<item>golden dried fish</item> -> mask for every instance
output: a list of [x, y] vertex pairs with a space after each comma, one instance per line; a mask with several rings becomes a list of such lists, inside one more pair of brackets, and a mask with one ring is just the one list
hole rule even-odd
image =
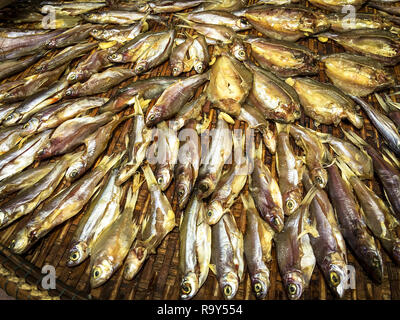
[[275, 239], [277, 259], [280, 272], [287, 295], [292, 300], [298, 300], [302, 295], [304, 291], [309, 285], [316, 261], [310, 242], [309, 234], [318, 237], [318, 231], [308, 224], [309, 212], [310, 203], [314, 197], [316, 189], [312, 188], [307, 194], [298, 210], [290, 216], [286, 222], [283, 231], [276, 234]]
[[363, 117], [356, 112], [359, 108], [355, 102], [341, 91], [334, 86], [330, 84], [323, 83], [309, 78], [290, 78], [285, 81], [292, 85], [298, 95], [305, 114], [317, 122], [317, 125], [322, 124], [333, 125], [337, 126], [341, 121], [341, 119], [346, 118], [358, 129], [362, 128], [363, 124]]
[[172, 70], [172, 74], [173, 76], [177, 76], [181, 74], [184, 70], [184, 60], [187, 54], [190, 47], [192, 46], [194, 39], [190, 37], [187, 37], [185, 41], [174, 48], [172, 50], [169, 61]]
[[310, 3], [318, 7], [329, 11], [342, 12], [344, 6], [346, 9], [348, 5], [352, 7], [356, 9], [354, 10], [356, 11], [368, 0], [333, 0], [335, 1], [329, 0], [310, 0]]
[[209, 102], [210, 101], [218, 108], [227, 113], [234, 116], [238, 116], [240, 113], [241, 106], [247, 97], [250, 91], [252, 83], [252, 74], [237, 60], [231, 56], [225, 54], [218, 57], [211, 69], [210, 77], [210, 81], [206, 91]]
[[112, 24], [129, 25], [134, 23], [139, 20], [141, 20], [145, 17], [149, 20], [153, 20], [164, 25], [166, 20], [162, 17], [155, 15], [139, 12], [129, 11], [109, 10], [107, 11], [92, 13], [87, 13], [82, 15], [85, 20], [92, 23], [108, 24]]
[[290, 215], [296, 211], [300, 205], [303, 197], [303, 190], [301, 180], [303, 172], [303, 161], [297, 157], [294, 152], [290, 142], [289, 132], [282, 130], [280, 125], [278, 125], [278, 138], [276, 158], [276, 165], [277, 173], [279, 178], [278, 181], [282, 197], [283, 205], [284, 203], [283, 209], [286, 215]]
[[393, 26], [393, 24], [382, 16], [377, 14], [365, 13], [356, 13], [355, 17], [349, 18], [347, 13], [334, 13], [327, 16], [329, 21], [331, 25], [331, 30], [338, 32], [344, 32], [352, 30], [361, 29], [366, 29], [391, 30]]
[[262, 145], [261, 142], [257, 150], [255, 150], [254, 141], [252, 147], [252, 154], [254, 161], [254, 168], [249, 177], [249, 189], [255, 203], [255, 205], [263, 219], [272, 227], [274, 231], [278, 232], [282, 231], [284, 224], [284, 216], [282, 198], [281, 192], [279, 188], [278, 183], [271, 173], [267, 165], [262, 161]]
[[243, 278], [244, 266], [244, 250], [243, 235], [236, 225], [236, 222], [232, 214], [228, 211], [212, 228], [212, 248], [210, 268], [216, 276], [221, 290], [225, 299], [230, 300], [234, 298], [238, 290], [239, 285]]
[[133, 244], [126, 261], [124, 271], [124, 275], [125, 279], [130, 280], [136, 275], [150, 254], [155, 254], [157, 248], [167, 235], [175, 226], [175, 215], [167, 198], [162, 192], [151, 170], [150, 166], [146, 165], [143, 169], [151, 199], [150, 207], [146, 213], [136, 240]]
[[321, 60], [324, 64], [325, 72], [334, 85], [346, 93], [362, 97], [368, 95], [374, 91], [378, 91], [393, 86], [395, 82], [393, 75], [379, 62], [366, 57], [345, 53], [338, 53], [322, 57]]
[[12, 242], [10, 247], [15, 253], [20, 254], [29, 249], [30, 247], [54, 228], [77, 214], [96, 192], [102, 183], [104, 177], [107, 173], [122, 157], [124, 153], [120, 153], [111, 157], [105, 156], [96, 168], [70, 186], [63, 189], [48, 199], [40, 210], [36, 211], [32, 217], [20, 228]]
[[281, 77], [287, 77], [297, 75], [304, 75], [315, 74], [319, 72], [318, 64], [317, 63], [318, 55], [314, 53], [309, 49], [299, 44], [283, 40], [279, 40], [262, 38], [247, 37], [243, 42], [251, 44], [251, 56], [259, 63], [261, 67], [268, 70]]
[[197, 293], [207, 278], [211, 256], [211, 228], [204, 220], [205, 212], [204, 203], [198, 199], [195, 191], [192, 196], [185, 212], [182, 216], [180, 225], [179, 254], [179, 269], [182, 276], [181, 285], [181, 291], [180, 295], [182, 299], [187, 300], [193, 298]]
[[247, 100], [250, 104], [254, 105], [263, 115], [265, 119], [269, 119], [281, 122], [293, 122], [300, 118], [301, 115], [300, 102], [295, 90], [290, 86], [270, 72], [258, 67], [251, 62], [247, 61], [243, 64], [253, 72], [253, 85]]
[[91, 270], [90, 284], [92, 288], [98, 287], [108, 280], [122, 265], [125, 258], [128, 254], [130, 248], [135, 239], [140, 227], [138, 214], [134, 215], [134, 211], [138, 196], [140, 184], [134, 183], [128, 193], [126, 200], [125, 207], [123, 211], [118, 217], [100, 236], [94, 244], [92, 249], [90, 266]]
[[263, 219], [259, 215], [255, 206], [253, 198], [247, 193], [245, 197], [242, 193], [241, 197], [246, 213], [246, 230], [244, 236], [244, 253], [251, 279], [252, 288], [257, 298], [262, 300], [267, 295], [270, 285], [270, 273], [267, 264], [272, 260], [272, 256], [271, 252], [272, 248], [272, 240], [275, 233]]

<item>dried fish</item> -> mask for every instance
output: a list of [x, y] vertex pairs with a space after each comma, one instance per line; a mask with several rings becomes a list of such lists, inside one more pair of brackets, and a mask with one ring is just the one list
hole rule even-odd
[[356, 112], [360, 108], [348, 96], [334, 86], [314, 80], [310, 78], [290, 78], [285, 81], [294, 87], [298, 95], [305, 114], [317, 122], [317, 125], [322, 124], [332, 124], [337, 126], [343, 118], [347, 118], [356, 128], [361, 129], [363, 125], [363, 117]]
[[281, 126], [278, 125], [278, 138], [276, 158], [276, 168], [277, 170], [279, 187], [282, 195], [283, 207], [284, 212], [286, 215], [290, 215], [298, 209], [301, 203], [303, 196], [303, 190], [301, 181], [303, 172], [303, 161], [296, 156], [290, 142], [289, 132], [281, 129]]
[[35, 63], [40, 59], [48, 53], [44, 51], [42, 51], [22, 60], [8, 60], [1, 63], [0, 64], [0, 80], [2, 80], [8, 77], [18, 73], [26, 69]]
[[92, 23], [108, 24], [112, 24], [129, 25], [134, 23], [139, 20], [141, 20], [145, 17], [149, 20], [153, 20], [161, 24], [165, 24], [165, 19], [159, 16], [145, 13], [141, 12], [127, 11], [111, 10], [101, 12], [93, 13], [87, 13], [82, 15], [85, 20]]
[[[345, 242], [341, 233], [336, 219], [334, 210], [331, 204], [327, 194], [324, 190], [318, 188], [310, 205], [310, 218], [318, 233], [318, 237], [314, 237], [311, 233], [309, 237], [316, 261], [322, 272], [329, 287], [335, 295], [340, 298], [344, 295], [346, 288], [348, 276], [346, 247]], [[302, 181], [307, 191], [313, 189], [313, 183], [307, 170], [304, 170]]]
[[362, 211], [363, 216], [368, 227], [376, 238], [379, 239], [382, 245], [396, 264], [400, 264], [400, 240], [396, 232], [396, 228], [399, 224], [399, 223], [381, 198], [380, 198], [357, 177], [344, 162], [338, 160], [338, 166], [340, 167], [345, 180], [351, 185], [359, 201]]
[[157, 248], [167, 235], [175, 226], [175, 215], [167, 198], [162, 192], [158, 184], [150, 167], [147, 164], [143, 169], [151, 199], [149, 210], [146, 213], [139, 232], [136, 239], [131, 248], [127, 257], [125, 265], [124, 274], [125, 279], [130, 280], [134, 277], [143, 265], [143, 264], [150, 254], [155, 254]]
[[55, 10], [56, 14], [67, 15], [71, 15], [73, 16], [82, 14], [94, 10], [102, 8], [106, 6], [106, 2], [69, 2], [65, 2], [61, 3], [54, 1], [45, 1], [41, 3], [42, 9], [47, 6], [52, 8], [51, 9]]
[[46, 47], [50, 49], [59, 48], [63, 48], [73, 44], [81, 42], [87, 39], [90, 35], [91, 30], [96, 27], [91, 24], [81, 24], [83, 25], [78, 25], [63, 32], [54, 37], [46, 43]]
[[165, 120], [172, 118], [182, 107], [185, 104], [192, 98], [199, 86], [200, 86], [209, 80], [210, 74], [209, 72], [206, 73], [192, 76], [184, 79], [173, 84], [167, 88], [165, 90], [158, 99], [156, 103], [149, 109], [146, 115], [146, 126], [151, 127]]
[[362, 29], [358, 30], [353, 30], [343, 33], [326, 32], [318, 35], [318, 39], [323, 42], [327, 41], [328, 38], [343, 46], [346, 51], [354, 52], [379, 61], [384, 65], [395, 65], [400, 62], [400, 39], [395, 35], [387, 31], [368, 29]]
[[319, 70], [317, 62], [318, 57], [319, 56], [306, 47], [289, 41], [263, 38], [248, 37], [243, 41], [251, 45], [251, 55], [259, 64], [263, 68], [268, 70], [281, 77], [288, 77], [298, 75], [305, 75], [316, 74]]
[[368, 29], [389, 30], [394, 26], [391, 22], [380, 15], [376, 14], [366, 13], [357, 13], [352, 19], [348, 19], [347, 13], [334, 13], [327, 16], [329, 21], [331, 25], [331, 30], [338, 32], [344, 32], [352, 30], [363, 29]]
[[383, 267], [382, 258], [380, 253], [376, 246], [374, 238], [368, 233], [366, 225], [358, 204], [355, 199], [349, 187], [340, 175], [337, 165], [333, 164], [327, 168], [329, 173], [328, 186], [329, 195], [335, 210], [341, 232], [346, 241], [353, 251], [354, 255], [371, 278], [378, 283], [382, 282]]
[[188, 37], [183, 43], [178, 45], [174, 48], [173, 48], [170, 56], [170, 60], [169, 60], [172, 71], [172, 75], [174, 76], [178, 76], [179, 75], [183, 72], [184, 68], [184, 60], [187, 54], [190, 47], [192, 46], [194, 39], [190, 37]]
[[208, 66], [210, 62], [210, 58], [208, 50], [208, 46], [206, 40], [206, 38], [202, 35], [200, 35], [195, 38], [194, 38], [193, 42], [188, 51], [190, 61], [193, 66], [194, 70], [198, 73], [203, 73], [206, 69]]
[[250, 104], [254, 105], [263, 115], [265, 119], [269, 119], [281, 122], [293, 122], [300, 118], [301, 114], [300, 103], [298, 96], [293, 88], [270, 72], [258, 67], [251, 62], [247, 61], [244, 63], [247, 68], [253, 72], [253, 85], [247, 100]]
[[314, 186], [307, 194], [298, 210], [290, 216], [286, 222], [282, 232], [276, 234], [275, 239], [277, 258], [279, 268], [285, 289], [290, 300], [299, 300], [304, 291], [309, 285], [316, 261], [310, 242], [309, 234], [313, 235], [318, 238], [318, 233], [316, 229], [311, 226], [307, 221], [309, 217], [309, 206], [315, 195], [316, 189]]
[[232, 152], [232, 135], [227, 122], [224, 119], [221, 113], [218, 116], [217, 125], [213, 134], [211, 144], [208, 149], [204, 150], [204, 161], [202, 161], [200, 166], [197, 185], [199, 189], [199, 195], [200, 199], [206, 198], [214, 191], [221, 176], [223, 167], [225, 163], [229, 158]]
[[21, 227], [12, 241], [10, 247], [14, 253], [21, 254], [30, 248], [30, 247], [54, 228], [77, 214], [96, 192], [99, 188], [102, 182], [104, 177], [107, 173], [121, 158], [123, 154], [122, 152], [111, 157], [105, 156], [96, 168], [70, 186], [63, 189], [48, 199], [40, 210], [35, 212], [33, 216]]
[[117, 67], [111, 67], [100, 73], [96, 73], [91, 76], [86, 82], [82, 83], [76, 83], [66, 90], [65, 94], [68, 98], [77, 97], [87, 96], [106, 92], [110, 89], [116, 86], [122, 82], [136, 75], [134, 71], [130, 69]]
[[256, 151], [254, 150], [255, 146], [253, 141], [252, 148], [252, 155], [254, 159], [254, 168], [249, 177], [249, 189], [255, 203], [255, 205], [263, 219], [271, 226], [274, 231], [278, 232], [282, 231], [284, 224], [284, 216], [282, 198], [281, 192], [279, 188], [278, 183], [271, 173], [269, 167], [262, 161], [262, 145], [261, 143]]
[[230, 212], [229, 212], [221, 218], [219, 222], [212, 227], [212, 248], [210, 268], [216, 276], [221, 290], [225, 299], [230, 300], [234, 298], [238, 290], [239, 285], [243, 278], [244, 266], [244, 250], [243, 235], [237, 226], [234, 218]]
[[179, 236], [180, 234], [179, 266], [180, 272], [182, 276], [181, 285], [181, 291], [180, 295], [182, 299], [187, 300], [193, 298], [197, 293], [207, 278], [211, 256], [211, 228], [204, 220], [205, 211], [203, 202], [197, 197], [195, 192], [191, 198], [186, 210], [181, 219]]
[[191, 118], [180, 132], [178, 137], [181, 142], [182, 140], [178, 153], [178, 162], [175, 168], [175, 192], [177, 196], [179, 208], [182, 210], [185, 208], [190, 196], [192, 193], [199, 171], [201, 156], [201, 144], [199, 136], [197, 135], [196, 128], [197, 122]]
[[263, 299], [267, 295], [270, 285], [270, 272], [266, 264], [272, 260], [272, 256], [271, 252], [272, 248], [272, 240], [275, 233], [264, 220], [263, 221], [259, 215], [255, 206], [253, 198], [247, 193], [245, 197], [242, 193], [241, 197], [246, 213], [246, 230], [244, 236], [244, 253], [251, 279], [252, 287], [255, 294], [258, 299]]
[[311, 1], [309, 2], [317, 7], [330, 11], [341, 12], [343, 7], [350, 6], [354, 7], [356, 11], [368, 0], [341, 0], [337, 1], [323, 0], [310, 0]]
[[225, 54], [218, 57], [211, 69], [210, 77], [210, 81], [206, 91], [208, 99], [211, 102], [218, 108], [227, 113], [233, 116], [238, 116], [240, 113], [241, 106], [247, 97], [251, 89], [252, 81], [253, 76], [250, 71], [245, 68], [240, 62], [231, 56]]
[[130, 25], [126, 26], [115, 26], [103, 28], [99, 28], [97, 27], [91, 31], [91, 35], [97, 40], [110, 41], [116, 41], [119, 43], [124, 43], [133, 39], [137, 36], [142, 32], [146, 32], [148, 29], [148, 25], [145, 21], [146, 15], [141, 21], [135, 24]]
[[338, 53], [322, 57], [321, 60], [324, 64], [325, 72], [334, 85], [343, 91], [349, 94], [362, 97], [368, 95], [374, 91], [378, 91], [383, 89], [392, 87], [395, 83], [393, 75], [380, 63], [369, 58], [346, 53]]

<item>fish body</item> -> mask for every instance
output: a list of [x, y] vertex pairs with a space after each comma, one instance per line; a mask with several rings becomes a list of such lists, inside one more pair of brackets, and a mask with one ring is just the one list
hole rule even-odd
[[286, 123], [293, 122], [300, 118], [301, 114], [300, 103], [299, 98], [294, 89], [272, 73], [268, 71], [258, 67], [252, 63], [246, 61], [245, 64], [253, 73], [253, 85], [248, 98], [248, 102], [253, 105], [263, 114], [264, 118]]
[[11, 60], [7, 60], [3, 62], [0, 63], [0, 80], [2, 80], [8, 77], [27, 69], [29, 67], [34, 64], [46, 54], [46, 51], [42, 51], [22, 60], [16, 60], [18, 59]]
[[342, 8], [347, 6], [351, 6], [355, 8], [355, 10], [357, 10], [367, 1], [365, 0], [338, 0], [340, 1], [334, 0], [335, 1], [329, 0], [311, 0], [310, 2], [317, 7], [330, 11], [338, 12], [342, 12]]
[[362, 128], [363, 124], [363, 118], [357, 112], [358, 107], [352, 100], [341, 91], [332, 85], [319, 82], [310, 78], [295, 78], [292, 85], [299, 97], [302, 106], [303, 106], [305, 114], [314, 120], [319, 124], [332, 124], [336, 126], [340, 123], [341, 119], [346, 118], [358, 129]]
[[329, 196], [335, 209], [341, 232], [348, 244], [353, 251], [357, 259], [368, 274], [373, 280], [379, 283], [382, 281], [383, 267], [381, 254], [376, 246], [374, 238], [368, 233], [365, 221], [361, 214], [359, 206], [354, 197], [349, 186], [342, 178], [336, 165], [334, 164], [328, 168], [329, 175], [328, 186]]

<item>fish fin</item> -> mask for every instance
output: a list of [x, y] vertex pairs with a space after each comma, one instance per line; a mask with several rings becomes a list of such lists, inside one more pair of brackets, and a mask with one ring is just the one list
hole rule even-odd
[[18, 149], [19, 149], [23, 146], [25, 142], [30, 136], [29, 134], [28, 136], [27, 136], [23, 138], [18, 141]]
[[156, 179], [152, 170], [148, 164], [146, 164], [146, 165], [142, 167], [143, 172], [148, 186], [154, 185], [158, 185]]
[[144, 183], [144, 180], [141, 180], [140, 177], [140, 172], [136, 172], [134, 175], [132, 185], [132, 190], [134, 193], [138, 191], [143, 183]]
[[390, 109], [388, 105], [380, 95], [376, 93], [374, 93], [374, 95], [382, 109], [387, 113], [391, 110]]
[[142, 112], [141, 104], [137, 95], [135, 95], [134, 112], [135, 115], [143, 115], [143, 110]]
[[304, 207], [308, 207], [311, 203], [318, 190], [318, 187], [314, 185], [309, 189], [309, 190], [301, 202], [299, 207], [306, 206]]
[[213, 275], [217, 275], [216, 265], [214, 264], [209, 264], [209, 269], [215, 274]]
[[395, 102], [391, 99], [387, 93], [384, 93], [386, 104], [387, 102], [387, 105], [391, 107], [395, 110], [400, 110], [400, 103]]
[[114, 40], [115, 41], [103, 42], [99, 43], [99, 49], [107, 49], [112, 47], [118, 43], [118, 42]]
[[361, 148], [368, 145], [366, 141], [364, 140], [354, 132], [349, 130], [344, 130], [342, 127], [341, 129], [342, 131], [348, 140], [360, 148]]
[[339, 159], [337, 159], [336, 164], [339, 168], [341, 170], [343, 179], [346, 181], [348, 181], [349, 178], [355, 176], [355, 174], [347, 165], [343, 160]]
[[98, 166], [102, 166], [107, 173], [111, 168], [112, 168], [116, 166], [120, 161], [126, 152], [127, 151], [123, 151], [116, 155], [110, 156], [104, 156], [100, 163], [99, 162]]
[[383, 149], [385, 153], [385, 154], [382, 153], [383, 158], [388, 162], [393, 162], [399, 169], [400, 167], [400, 161], [396, 157], [388, 148], [384, 147]]

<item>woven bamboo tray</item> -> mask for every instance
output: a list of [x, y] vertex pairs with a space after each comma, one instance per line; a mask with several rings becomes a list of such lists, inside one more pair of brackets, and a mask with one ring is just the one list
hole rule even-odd
[[[89, 284], [89, 261], [87, 260], [79, 266], [71, 268], [66, 266], [70, 242], [85, 209], [85, 206], [80, 213], [65, 223], [57, 227], [25, 254], [19, 256], [12, 253], [8, 248], [12, 238], [26, 220], [30, 218], [30, 214], [0, 232], [0, 286], [10, 295], [18, 299], [166, 299], [179, 299], [180, 277], [178, 269], [179, 231], [176, 227], [164, 240], [157, 250], [157, 254], [150, 256], [134, 280], [128, 282], [122, 278], [122, 268], [113, 275], [111, 279], [99, 288], [91, 290]], [[395, 266], [377, 242], [384, 258], [384, 273], [382, 285], [375, 285], [365, 274], [348, 248], [348, 262], [356, 268], [356, 290], [348, 290], [343, 298], [348, 300], [381, 299], [400, 299], [400, 268]], [[316, 265], [308, 290], [304, 292], [302, 299], [334, 299]], [[273, 248], [273, 260], [270, 266], [270, 274], [271, 285], [266, 300], [287, 299], [279, 272]], [[194, 299], [223, 299], [216, 279], [210, 270], [209, 277]], [[345, 121], [339, 125], [345, 128], [354, 130], [370, 143], [380, 149], [381, 141], [377, 132], [364, 114], [365, 124], [362, 130], [357, 131]], [[124, 148], [124, 137], [133, 123], [131, 119], [119, 125], [106, 152], [110, 154]], [[322, 54], [344, 51], [330, 40], [325, 44], [311, 38], [300, 41], [313, 51]], [[51, 265], [55, 267], [57, 279], [56, 289], [48, 291], [41, 288], [42, 270], [43, 265]], [[130, 79], [118, 87], [122, 87], [137, 80], [157, 76], [171, 75], [171, 71], [167, 62], [144, 75]], [[255, 299], [250, 284], [250, 277], [246, 272], [235, 299]], [[305, 126], [342, 137], [341, 129], [323, 125], [316, 128], [311, 120], [303, 115], [299, 123]], [[246, 219], [241, 201], [237, 200], [231, 210], [241, 231], [245, 230]], [[135, 211], [138, 213], [148, 208], [149, 196], [145, 185], [141, 188]], [[176, 222], [181, 218], [174, 195], [174, 183], [165, 193], [170, 200], [176, 213]], [[272, 174], [276, 176], [275, 157], [265, 153], [265, 161], [270, 166]], [[382, 190], [378, 183], [373, 181], [370, 185], [378, 195], [382, 195]], [[21, 78], [31, 73], [30, 69], [1, 83]], [[329, 82], [322, 70], [316, 78], [324, 82]], [[400, 66], [394, 69], [397, 80], [400, 80]], [[152, 30], [163, 30], [162, 26], [150, 24]], [[245, 124], [237, 121], [234, 127], [245, 128]], [[110, 97], [118, 88], [100, 96]], [[377, 108], [376, 99], [369, 98], [370, 102]], [[360, 11], [374, 12], [374, 10], [365, 8]], [[66, 185], [63, 181], [57, 190]], [[171, 17], [168, 26], [174, 23]], [[128, 115], [132, 110], [123, 111]], [[186, 75], [195, 74], [193, 70]], [[210, 109], [206, 104], [205, 111]], [[203, 90], [199, 88], [197, 95]], [[257, 34], [253, 29], [250, 33]], [[132, 67], [129, 63], [126, 67]]]

